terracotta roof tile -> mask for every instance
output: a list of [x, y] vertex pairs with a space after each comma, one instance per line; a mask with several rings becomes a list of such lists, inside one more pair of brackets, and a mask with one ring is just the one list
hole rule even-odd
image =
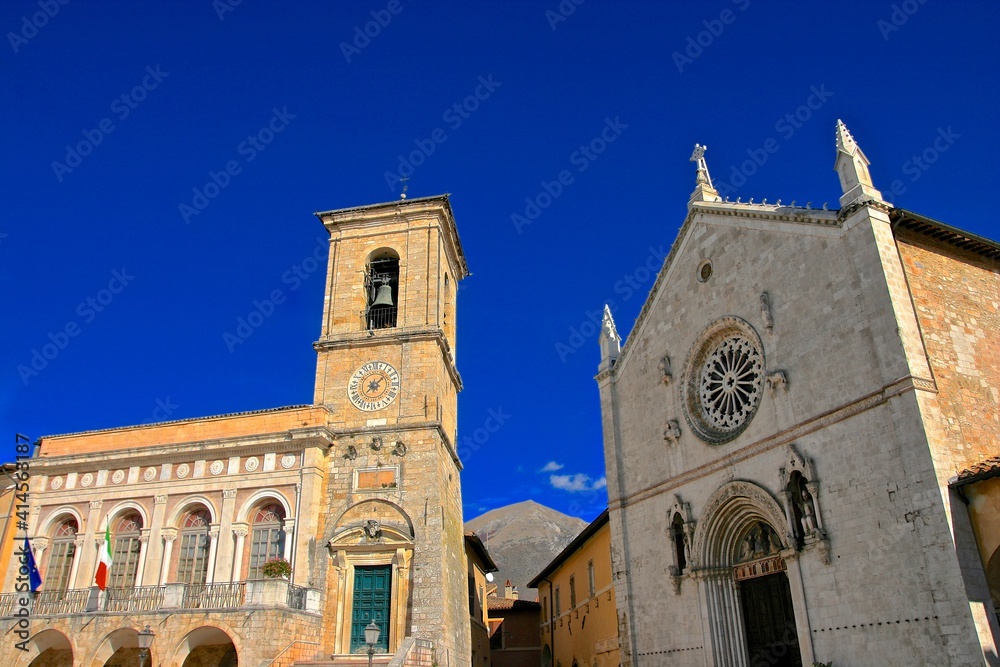
[[487, 607], [488, 611], [513, 610], [537, 610], [541, 607], [540, 603], [533, 601], [509, 598], [488, 597], [487, 600]]
[[1000, 456], [995, 456], [984, 460], [964, 470], [960, 471], [958, 475], [950, 481], [953, 486], [956, 483], [961, 484], [971, 481], [975, 478], [985, 478], [1000, 475]]

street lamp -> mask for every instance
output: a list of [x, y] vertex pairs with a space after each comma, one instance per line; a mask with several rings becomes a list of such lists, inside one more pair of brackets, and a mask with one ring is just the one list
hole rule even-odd
[[369, 667], [371, 667], [375, 647], [378, 642], [380, 634], [380, 630], [373, 619], [365, 629], [365, 640], [368, 647], [367, 651]]
[[155, 634], [147, 623], [144, 630], [138, 633], [139, 652], [140, 662], [140, 667], [144, 667], [147, 656], [148, 657], [155, 635]]

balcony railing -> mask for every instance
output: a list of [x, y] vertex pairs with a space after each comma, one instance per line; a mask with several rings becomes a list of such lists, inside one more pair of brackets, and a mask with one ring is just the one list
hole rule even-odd
[[200, 584], [190, 584], [185, 587], [181, 606], [188, 609], [192, 608], [209, 609], [232, 608], [239, 607], [244, 604], [246, 595], [246, 582], [236, 582], [234, 583]]
[[127, 588], [109, 588], [105, 590], [104, 611], [120, 612], [142, 611], [162, 608], [164, 599], [164, 586], [142, 586]]
[[[249, 605], [275, 606], [307, 611], [318, 611], [320, 602], [318, 591], [273, 580], [257, 580], [226, 583], [204, 584], [173, 584], [127, 588], [109, 588], [99, 595], [96, 588], [66, 590], [0, 594], [0, 618], [14, 616], [21, 613], [21, 600], [27, 600], [28, 614], [32, 616], [68, 614], [99, 611], [117, 613], [126, 613], [172, 609], [235, 609]], [[281, 589], [281, 585], [287, 585], [287, 592]], [[248, 595], [248, 590], [252, 587], [253, 595]]]

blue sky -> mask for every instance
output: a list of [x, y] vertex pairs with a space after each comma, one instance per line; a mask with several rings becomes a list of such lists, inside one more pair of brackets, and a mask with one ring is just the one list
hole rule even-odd
[[[397, 199], [405, 173], [411, 197], [449, 193], [471, 270], [459, 296], [460, 440], [501, 421], [468, 455], [462, 484], [466, 517], [528, 498], [590, 520], [606, 505], [598, 395], [596, 318], [611, 299], [620, 331], [626, 336], [683, 219], [694, 183], [693, 144], [702, 142], [715, 184], [733, 197], [836, 204], [840, 191], [833, 168], [835, 119], [843, 118], [870, 159], [874, 184], [901, 206], [992, 238], [1000, 236], [980, 200], [992, 198], [998, 174], [997, 4], [988, 2], [766, 2], [759, 0], [680, 2], [525, 1], [454, 3], [419, 0], [277, 3], [260, 0], [164, 2], [13, 1], [0, 6], [0, 112], [4, 129], [0, 167], [0, 431], [3, 459], [12, 460], [14, 434], [42, 435], [311, 402], [324, 274], [309, 261], [325, 233], [312, 212]], [[288, 297], [245, 341], [225, 337], [275, 288]], [[35, 352], [49, 345], [49, 356], [28, 374]]]

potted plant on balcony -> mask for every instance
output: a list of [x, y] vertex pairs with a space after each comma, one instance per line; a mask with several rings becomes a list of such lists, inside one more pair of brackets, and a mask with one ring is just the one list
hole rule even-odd
[[269, 560], [264, 563], [262, 570], [263, 575], [267, 578], [274, 578], [289, 579], [292, 569], [290, 563], [282, 557], [278, 557]]

